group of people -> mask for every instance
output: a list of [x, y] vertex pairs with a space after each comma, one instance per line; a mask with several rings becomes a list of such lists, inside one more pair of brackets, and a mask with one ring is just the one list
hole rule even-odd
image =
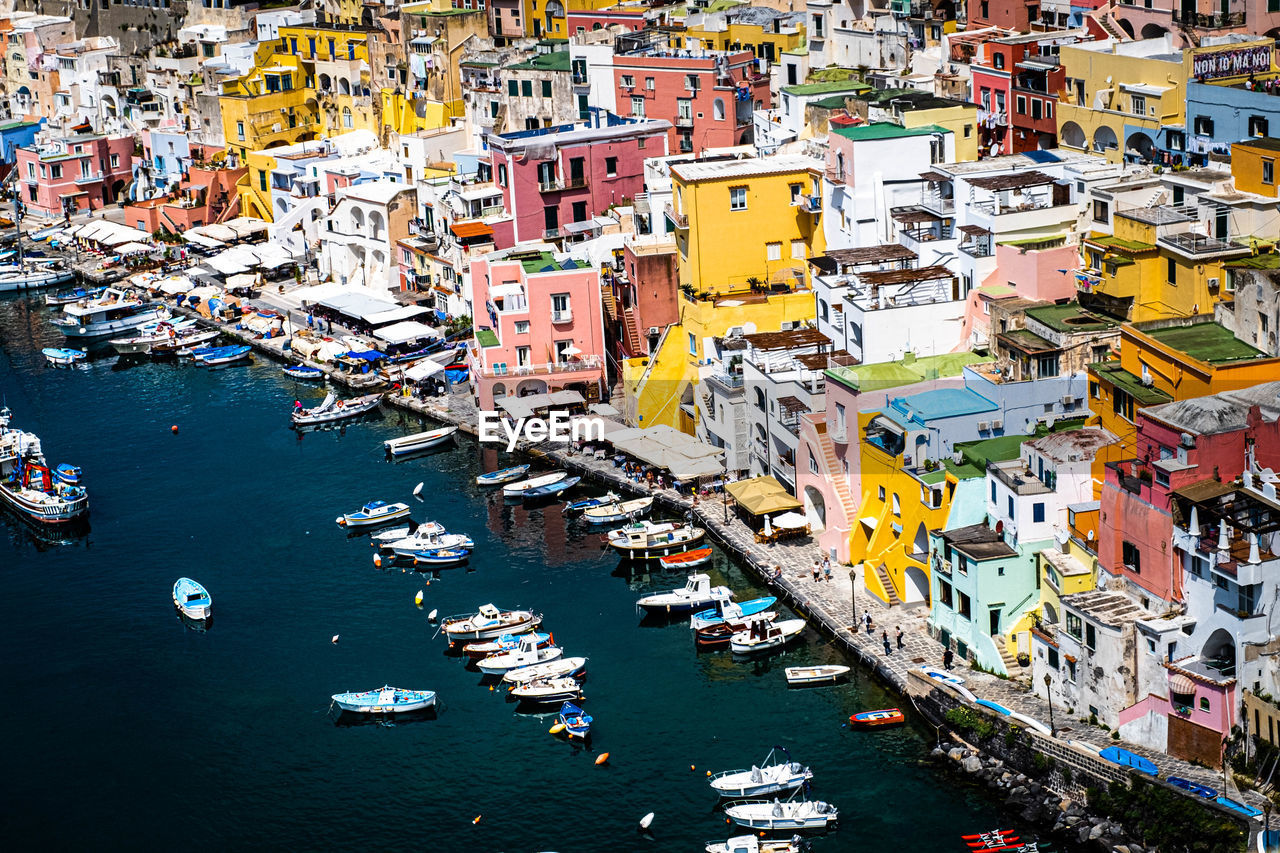
[[829, 557], [825, 557], [820, 561], [815, 561], [812, 571], [813, 580], [816, 582], [823, 580], [830, 582], [832, 581], [832, 565]]

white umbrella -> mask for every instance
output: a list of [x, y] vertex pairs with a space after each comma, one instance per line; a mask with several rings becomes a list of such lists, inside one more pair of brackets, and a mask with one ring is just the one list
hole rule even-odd
[[766, 537], [772, 536], [773, 531], [772, 528], [770, 517], [766, 515], [764, 523], [763, 534]]
[[575, 356], [580, 355], [584, 352], [573, 343], [570, 343], [570, 345], [562, 350], [562, 354], [568, 356]]

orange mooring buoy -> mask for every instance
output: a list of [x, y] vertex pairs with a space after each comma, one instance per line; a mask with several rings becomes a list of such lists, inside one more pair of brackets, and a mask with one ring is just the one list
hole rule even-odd
[[172, 425], [171, 428], [171, 433], [176, 434], [178, 434], [180, 428], [176, 425]]
[[606, 763], [609, 759], [610, 753], [605, 752], [598, 756], [595, 761], [595, 765], [602, 765]]

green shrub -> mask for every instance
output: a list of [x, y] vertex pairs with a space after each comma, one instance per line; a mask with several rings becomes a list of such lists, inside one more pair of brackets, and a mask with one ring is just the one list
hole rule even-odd
[[957, 707], [946, 712], [944, 716], [947, 723], [955, 730], [962, 733], [973, 735], [976, 739], [981, 740], [991, 737], [995, 732], [995, 725], [971, 709], [963, 707]]
[[1105, 792], [1095, 788], [1088, 789], [1087, 798], [1091, 808], [1125, 826], [1146, 849], [1205, 853], [1234, 853], [1244, 849], [1247, 837], [1234, 821], [1224, 819], [1195, 804], [1188, 797], [1135, 778], [1132, 788], [1122, 782], [1113, 782]]

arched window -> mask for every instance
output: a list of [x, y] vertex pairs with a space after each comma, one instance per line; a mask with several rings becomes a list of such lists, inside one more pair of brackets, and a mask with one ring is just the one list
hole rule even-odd
[[756, 401], [756, 405], [759, 410], [764, 411], [766, 410], [766, 397], [764, 391], [759, 387], [755, 387]]
[[825, 300], [819, 299], [818, 301], [819, 313], [820, 319], [825, 322], [829, 322], [829, 311], [828, 304]]
[[725, 118], [725, 105], [723, 99], [717, 97], [713, 102], [713, 113], [715, 121], [723, 121]]
[[344, 106], [342, 113], [342, 128], [349, 129], [353, 128], [353, 120], [352, 113], [349, 107]]
[[837, 153], [836, 162], [836, 178], [839, 182], [845, 180], [845, 163], [843, 153]]

